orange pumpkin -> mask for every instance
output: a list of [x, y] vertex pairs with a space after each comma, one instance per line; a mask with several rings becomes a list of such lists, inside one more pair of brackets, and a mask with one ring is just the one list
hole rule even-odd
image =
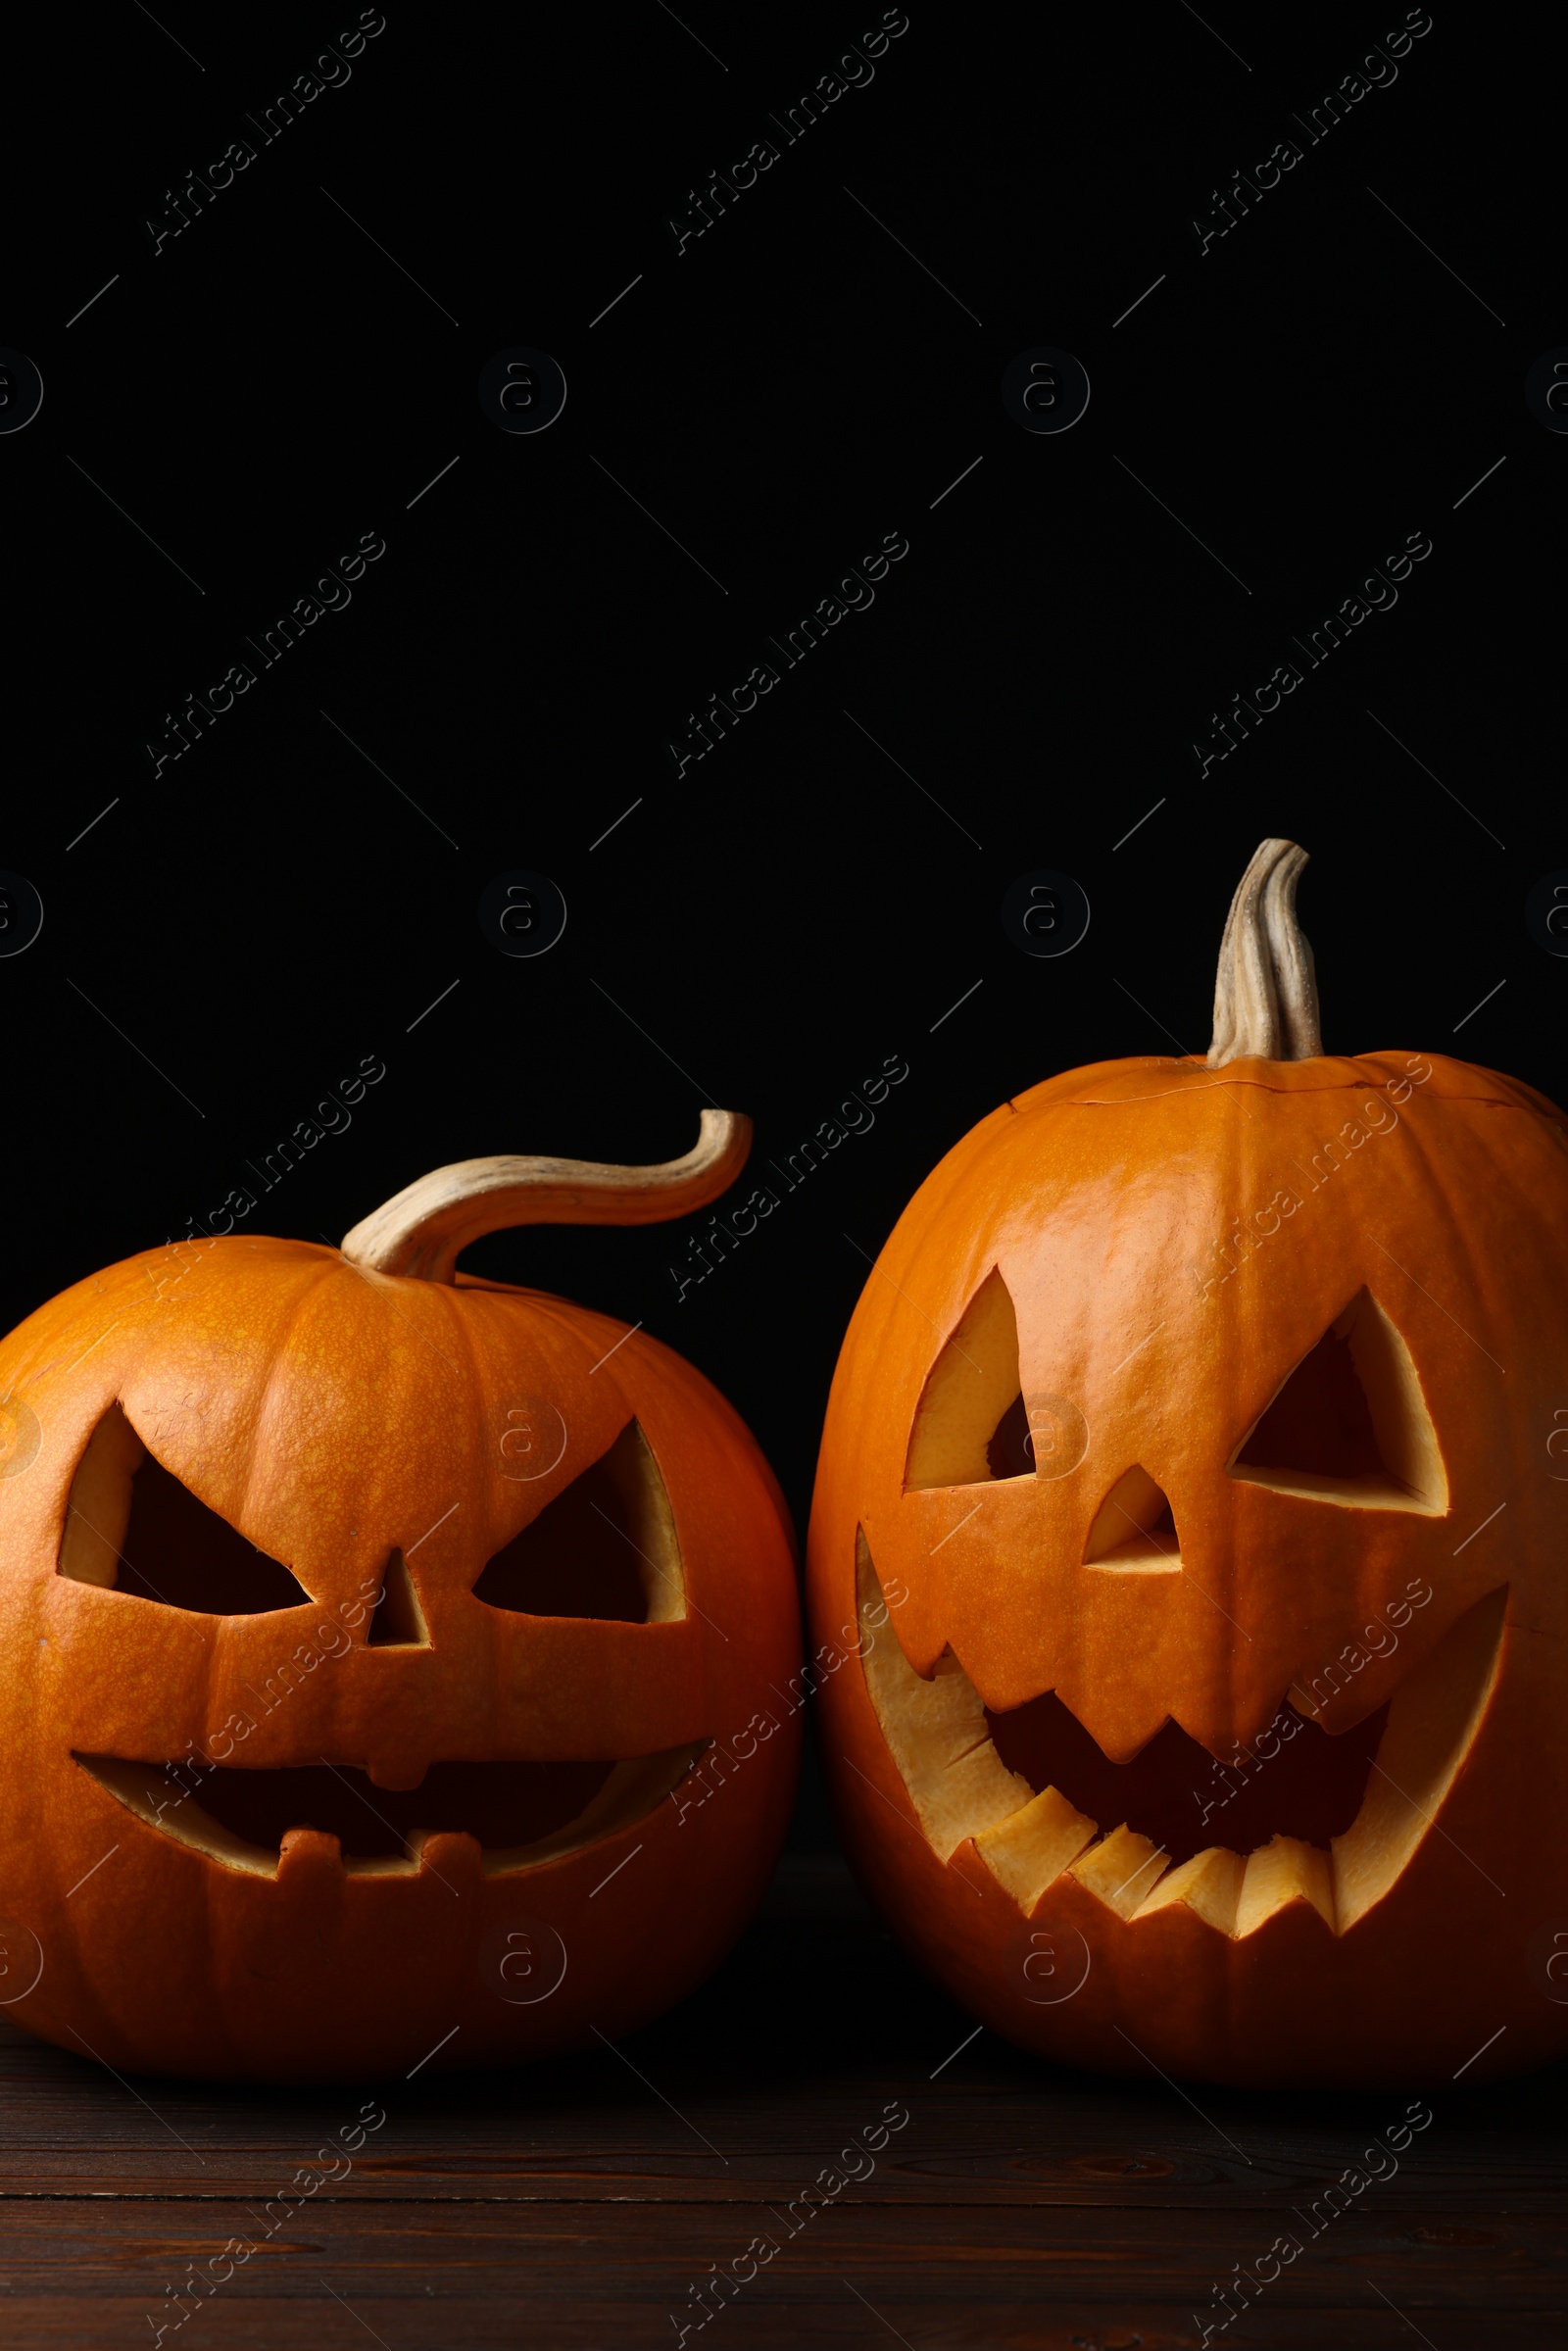
[[553, 1297], [457, 1273], [457, 1252], [483, 1232], [533, 1220], [633, 1223], [685, 1213], [717, 1196], [747, 1157], [748, 1122], [709, 1110], [688, 1157], [647, 1170], [529, 1159], [477, 1160], [425, 1177], [333, 1248], [237, 1236], [139, 1255], [76, 1286], [28, 1318], [0, 1350], [0, 1995], [30, 2030], [116, 2066], [189, 2076], [310, 2079], [513, 2061], [625, 2032], [691, 1990], [727, 1947], [761, 1895], [789, 1816], [798, 1760], [792, 1717], [713, 1788], [689, 1777], [715, 1737], [728, 1746], [799, 1662], [789, 1520], [769, 1468], [736, 1413], [689, 1364], [641, 1331]]
[[1568, 1135], [1560, 1112], [1525, 1085], [1440, 1055], [1323, 1053], [1310, 954], [1294, 921], [1299, 849], [1264, 843], [1231, 907], [1207, 1058], [1109, 1061], [1044, 1082], [980, 1122], [925, 1181], [890, 1237], [854, 1316], [831, 1392], [812, 1512], [808, 1575], [815, 1640], [858, 1642], [823, 1690], [823, 1749], [846, 1840], [867, 1886], [910, 1947], [978, 2018], [1027, 2047], [1089, 2067], [1255, 2083], [1473, 2082], [1545, 2061], [1568, 2046], [1568, 1514], [1550, 1383], [1568, 1398]]

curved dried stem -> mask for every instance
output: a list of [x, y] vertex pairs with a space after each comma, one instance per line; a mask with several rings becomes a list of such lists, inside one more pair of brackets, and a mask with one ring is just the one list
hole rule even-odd
[[673, 1161], [648, 1166], [626, 1166], [543, 1157], [502, 1156], [477, 1158], [437, 1169], [409, 1186], [347, 1233], [341, 1246], [345, 1258], [363, 1268], [452, 1285], [460, 1252], [470, 1243], [495, 1230], [534, 1223], [640, 1224], [681, 1217], [716, 1199], [740, 1173], [751, 1149], [752, 1123], [742, 1114], [705, 1107], [695, 1149]]
[[1308, 853], [1285, 839], [1268, 839], [1260, 844], [1238, 886], [1227, 918], [1218, 960], [1212, 1040], [1206, 1059], [1215, 1068], [1239, 1058], [1302, 1059], [1322, 1054], [1313, 954], [1298, 923], [1295, 908], [1297, 886]]

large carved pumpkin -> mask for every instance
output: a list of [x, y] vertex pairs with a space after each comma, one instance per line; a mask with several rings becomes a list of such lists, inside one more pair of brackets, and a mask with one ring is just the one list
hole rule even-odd
[[457, 1251], [484, 1231], [531, 1221], [641, 1222], [700, 1207], [733, 1179], [749, 1149], [747, 1121], [705, 1110], [701, 1143], [687, 1158], [647, 1170], [523, 1159], [472, 1161], [423, 1178], [333, 1248], [239, 1236], [135, 1257], [67, 1291], [9, 1337], [0, 1357], [0, 1996], [32, 2031], [120, 2067], [200, 2076], [316, 2078], [507, 2061], [617, 2034], [690, 1990], [739, 1932], [766, 1882], [789, 1814], [797, 1763], [791, 1717], [701, 1802], [686, 1783], [712, 1739], [729, 1744], [799, 1661], [788, 1518], [767, 1465], [734, 1411], [686, 1362], [640, 1331], [561, 1299], [456, 1273]]
[[1238, 891], [1221, 955], [1214, 1044], [1206, 1058], [1109, 1061], [1044, 1082], [980, 1122], [927, 1179], [893, 1232], [854, 1315], [829, 1400], [808, 1545], [814, 1638], [853, 1654], [823, 1685], [823, 1744], [845, 1837], [867, 1886], [910, 1946], [979, 2018], [1028, 2047], [1090, 2067], [1262, 2083], [1472, 2082], [1543, 2061], [1568, 2046], [1560, 1959], [1568, 1932], [1568, 1493], [1546, 1445], [1568, 1388], [1568, 1140], [1560, 1112], [1523, 1084], [1440, 1055], [1323, 1053], [1310, 954], [1294, 921], [1300, 850], [1266, 842]]

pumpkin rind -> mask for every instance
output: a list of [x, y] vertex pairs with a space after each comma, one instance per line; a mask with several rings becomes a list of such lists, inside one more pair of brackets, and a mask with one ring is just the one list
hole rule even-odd
[[[433, 1836], [419, 1869], [344, 1874], [318, 1835], [288, 1840], [270, 1876], [225, 1865], [139, 1819], [73, 1759], [73, 1752], [170, 1761], [221, 1746], [233, 1765], [279, 1769], [325, 1760], [406, 1788], [434, 1761], [624, 1759], [733, 1739], [799, 1663], [791, 1538], [777, 1484], [735, 1411], [689, 1364], [641, 1331], [545, 1295], [459, 1278], [454, 1286], [359, 1270], [334, 1249], [284, 1241], [224, 1239], [138, 1256], [75, 1286], [29, 1318], [0, 1347], [0, 1395], [25, 1403], [41, 1435], [25, 1473], [0, 1481], [0, 1865], [6, 1913], [35, 1935], [45, 1962], [37, 1988], [8, 2012], [32, 2030], [122, 2068], [216, 2077], [356, 2078], [412, 2066], [444, 2040], [435, 2066], [506, 2062], [623, 2033], [682, 1996], [713, 1966], [759, 1900], [789, 1818], [799, 1720], [791, 1716], [711, 1802], [664, 1800], [580, 1850], [493, 1872], [465, 1834]], [[194, 1494], [300, 1580], [312, 1606], [228, 1619], [161, 1605], [56, 1573], [71, 1481], [95, 1427], [117, 1400], [154, 1456]], [[507, 1614], [472, 1595], [484, 1564], [605, 1451], [635, 1415], [673, 1511], [688, 1604], [679, 1620], [640, 1624]], [[508, 1998], [484, 1950], [519, 1919], [555, 1931], [567, 1956], [560, 1987], [536, 2003]], [[370, 1647], [365, 1604], [395, 1549], [409, 1561], [428, 1644]], [[548, 1474], [522, 1481], [503, 1447], [517, 1401], [545, 1397], [562, 1416], [565, 1450]], [[318, 1657], [265, 1703], [301, 1641]], [[249, 1714], [243, 1744], [221, 1727]]]
[[[950, 1652], [995, 1714], [1054, 1690], [1114, 1761], [1135, 1755], [1169, 1717], [1217, 1757], [1257, 1739], [1298, 1678], [1334, 1659], [1412, 1578], [1432, 1587], [1386, 1657], [1367, 1656], [1321, 1711], [1336, 1735], [1394, 1696], [1488, 1595], [1506, 1588], [1505, 1625], [1492, 1692], [1431, 1832], [1370, 1908], [1337, 1933], [1302, 1894], [1242, 1935], [1221, 1934], [1182, 1900], [1124, 1920], [1064, 1869], [1027, 1916], [968, 1838], [944, 1862], [923, 1834], [858, 1664], [823, 1689], [824, 1752], [844, 1836], [869, 1886], [906, 1941], [980, 2017], [1023, 2044], [1090, 2066], [1255, 2082], [1422, 2082], [1507, 2028], [1467, 2080], [1542, 2062], [1568, 2047], [1568, 2013], [1530, 1980], [1525, 1946], [1544, 1921], [1568, 1917], [1565, 1539], [1568, 1490], [1550, 1475], [1548, 1391], [1568, 1357], [1568, 1142], [1560, 1114], [1528, 1087], [1450, 1059], [1392, 1053], [1281, 1061], [1126, 1061], [1064, 1074], [997, 1110], [949, 1153], [899, 1219], [856, 1311], [833, 1383], [812, 1508], [808, 1580], [813, 1622], [836, 1627], [854, 1605], [859, 1535], [894, 1604], [888, 1634], [921, 1676]], [[1243, 1441], [1293, 1369], [1365, 1290], [1408, 1347], [1446, 1474], [1446, 1507], [1364, 1508], [1257, 1484], [1231, 1469]], [[1084, 1416], [1088, 1446], [1069, 1474], [906, 1491], [909, 1435], [933, 1359], [997, 1269], [1015, 1306], [1021, 1392], [1065, 1399]], [[1111, 1572], [1086, 1555], [1097, 1511], [1135, 1465], [1170, 1498], [1181, 1573]], [[1054, 2006], [1031, 1997], [1031, 1933], [1092, 1955], [1083, 1989]]]

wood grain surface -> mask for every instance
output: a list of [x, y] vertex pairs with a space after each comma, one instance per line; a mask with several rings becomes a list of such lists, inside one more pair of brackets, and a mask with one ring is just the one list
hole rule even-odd
[[[1228, 2347], [1407, 2346], [1504, 2351], [1564, 2340], [1564, 2068], [1493, 2088], [1425, 2084], [1432, 2120], [1387, 2178], [1331, 2220], [1315, 2202], [1405, 2105], [1390, 2095], [1248, 2094], [1198, 2084], [1108, 2082], [1026, 2058], [981, 2031], [911, 1969], [833, 1860], [787, 1859], [761, 1915], [705, 1991], [620, 2047], [506, 2076], [427, 2075], [352, 2089], [258, 2091], [117, 2078], [0, 2024], [0, 2343], [91, 2351], [155, 2342], [332, 2350], [378, 2339], [390, 2351], [657, 2345], [814, 2345], [854, 2351], [900, 2339], [916, 2351], [1183, 2351], [1209, 2338]], [[1227, 2327], [1214, 2288], [1256, 2268], [1283, 2232], [1302, 2249]], [[317, 2155], [367, 2098], [387, 2116], [336, 2180]], [[177, 2303], [172, 2295], [215, 2263], [233, 2274]], [[879, 2152], [838, 2160], [901, 2115]], [[825, 2172], [820, 2207], [800, 2201]], [[231, 2239], [257, 2248], [235, 2266]]]

